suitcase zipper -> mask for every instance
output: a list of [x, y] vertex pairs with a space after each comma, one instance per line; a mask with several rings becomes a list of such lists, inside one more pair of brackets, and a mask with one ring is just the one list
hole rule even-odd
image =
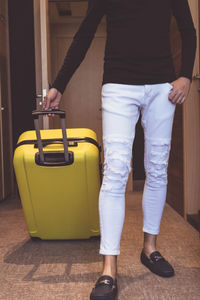
[[[77, 144], [75, 144], [71, 143], [71, 145], [70, 144], [70, 142], [87, 142], [91, 143], [97, 146], [99, 150], [100, 151], [101, 151], [101, 147], [96, 140], [93, 139], [89, 137], [79, 137], [75, 138], [67, 138], [68, 143], [69, 141], [69, 146], [74, 146], [74, 145], [77, 146]], [[64, 140], [61, 138], [55, 139], [57, 138], [52, 138], [54, 139], [42, 139], [42, 143], [44, 143], [44, 147], [45, 146], [52, 143], [61, 142]], [[29, 144], [34, 144], [36, 149], [37, 148], [38, 148], [37, 144], [37, 140], [25, 140], [18, 143], [15, 148], [16, 148], [22, 145]]]

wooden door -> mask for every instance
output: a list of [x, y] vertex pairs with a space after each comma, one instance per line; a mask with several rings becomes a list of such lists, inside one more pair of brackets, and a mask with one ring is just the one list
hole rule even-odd
[[0, 188], [0, 200], [8, 197], [12, 193], [14, 188], [13, 175], [12, 159], [13, 155], [12, 146], [12, 136], [11, 113], [10, 83], [9, 49], [8, 18], [8, 0], [1, 0], [0, 3], [0, 109], [1, 107], [0, 114], [0, 169], [1, 167], [0, 173], [1, 177]]
[[[42, 101], [46, 94], [49, 88], [49, 82], [51, 81], [50, 74], [51, 73], [50, 68], [49, 60], [50, 60], [49, 34], [48, 8], [48, 0], [34, 0], [34, 22], [35, 44], [35, 62], [36, 84], [36, 109], [42, 109]], [[49, 128], [49, 117], [45, 116], [41, 118], [40, 124], [40, 128], [47, 129]]]
[[189, 94], [188, 100], [184, 102], [183, 109], [183, 129], [184, 135], [183, 139], [184, 143], [184, 201], [185, 209], [184, 213], [185, 219], [188, 214], [197, 214], [200, 209], [200, 167], [200, 60], [199, 45], [200, 23], [200, 0], [188, 0], [193, 18], [197, 36], [197, 50], [195, 63], [193, 73], [193, 80]]
[[[183, 147], [183, 105], [177, 105], [176, 107], [173, 126], [172, 135], [171, 151], [170, 154], [168, 170], [168, 182], [167, 197], [167, 201], [180, 215], [184, 216], [184, 183], [183, 168], [184, 164], [183, 155], [184, 150]], [[171, 46], [174, 64], [175, 69], [177, 76], [181, 66], [181, 37], [177, 25], [175, 18], [172, 15], [170, 30], [170, 36]]]
[[[200, 136], [199, 132], [200, 124], [200, 93], [199, 58], [199, 8], [200, 0], [188, 0], [197, 34], [197, 50], [193, 73], [193, 79], [187, 100], [181, 105], [177, 105], [174, 120], [172, 136], [172, 143], [168, 171], [168, 185], [167, 202], [180, 214], [186, 219], [188, 214], [192, 214], [197, 213], [200, 208], [200, 202], [199, 198], [200, 190], [199, 180], [200, 176]], [[179, 73], [181, 62], [181, 38], [174, 16], [171, 23], [171, 43], [175, 67], [177, 74]]]
[[[0, 201], [4, 200], [3, 199], [3, 185], [4, 187], [3, 178], [3, 162], [2, 153], [3, 147], [2, 130], [2, 109], [1, 92], [1, 77], [0, 78]], [[1, 72], [0, 75], [1, 76]]]

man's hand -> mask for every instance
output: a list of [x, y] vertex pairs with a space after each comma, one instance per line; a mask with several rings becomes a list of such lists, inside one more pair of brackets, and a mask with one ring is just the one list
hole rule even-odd
[[169, 99], [172, 103], [177, 104], [182, 104], [186, 99], [189, 92], [191, 83], [189, 78], [183, 77], [179, 77], [178, 79], [170, 83], [173, 87], [173, 88], [169, 95]]
[[[51, 88], [48, 92], [46, 96], [43, 101], [43, 106], [41, 107], [45, 110], [50, 109], [52, 108], [53, 109], [58, 109], [59, 107], [59, 105], [62, 95], [57, 89], [53, 88]], [[56, 114], [48, 114], [48, 116], [53, 116]]]

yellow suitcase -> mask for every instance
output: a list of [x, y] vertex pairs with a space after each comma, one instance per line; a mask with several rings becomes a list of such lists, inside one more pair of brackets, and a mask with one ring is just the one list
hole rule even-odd
[[[65, 129], [65, 112], [61, 110], [49, 110], [47, 111], [33, 111], [32, 114], [34, 118], [35, 130], [27, 131], [21, 134], [18, 140], [14, 154], [13, 161], [19, 193], [29, 233], [32, 238], [37, 237], [44, 239], [85, 239], [95, 236], [100, 236], [98, 205], [99, 192], [102, 180], [102, 166], [100, 152], [102, 147], [98, 144], [96, 134], [93, 130], [86, 128], [79, 128]], [[39, 115], [46, 114], [52, 111], [60, 116], [61, 120], [62, 129], [39, 130], [38, 123]]]

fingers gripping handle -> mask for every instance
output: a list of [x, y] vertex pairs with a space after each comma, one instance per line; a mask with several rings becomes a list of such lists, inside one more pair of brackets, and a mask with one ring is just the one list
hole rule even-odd
[[38, 119], [40, 115], [55, 114], [59, 115], [61, 120], [61, 124], [63, 139], [64, 149], [64, 153], [65, 161], [67, 162], [69, 161], [68, 144], [66, 131], [65, 113], [66, 112], [61, 110], [55, 109], [49, 109], [51, 110], [46, 110], [40, 111], [34, 110], [32, 113], [32, 115], [34, 119], [34, 125], [35, 127], [38, 144], [39, 151], [41, 162], [44, 162], [44, 156], [43, 149], [40, 132]]

